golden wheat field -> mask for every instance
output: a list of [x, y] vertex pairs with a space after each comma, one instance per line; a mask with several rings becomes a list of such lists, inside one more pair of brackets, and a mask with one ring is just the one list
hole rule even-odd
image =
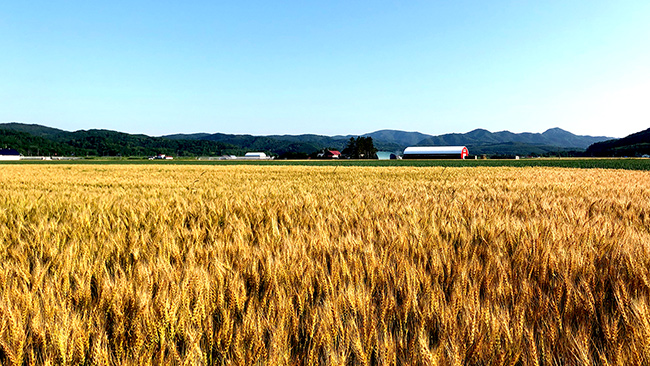
[[4, 365], [145, 365], [150, 364], [245, 365], [650, 365], [650, 176], [647, 172], [542, 168], [477, 168], [106, 165], [8, 165], [0, 166], [0, 363]]

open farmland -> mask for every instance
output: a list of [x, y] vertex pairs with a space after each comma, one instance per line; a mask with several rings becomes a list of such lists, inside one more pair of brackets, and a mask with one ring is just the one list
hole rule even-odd
[[35, 165], [3, 165], [0, 174], [0, 363], [8, 365], [37, 364], [112, 364], [427, 365], [527, 365], [650, 364], [650, 175], [641, 171], [589, 169], [486, 167], [385, 167], [233, 165]]
[[110, 164], [129, 165], [133, 164], [152, 165], [250, 165], [277, 166], [352, 166], [375, 167], [379, 166], [402, 167], [551, 167], [566, 168], [601, 169], [650, 170], [650, 159], [644, 158], [530, 158], [517, 160], [513, 159], [489, 159], [485, 160], [461, 159], [450, 160], [442, 159], [416, 159], [410, 160], [338, 159], [288, 160], [202, 160], [190, 159], [156, 160], [152, 161], [141, 159], [115, 158], [99, 158], [97, 159], [89, 159], [54, 161], [33, 161], [27, 160], [2, 162], [3, 166], [15, 164], [25, 165], [29, 164], [46, 165], [68, 164], [79, 165], [103, 165]]

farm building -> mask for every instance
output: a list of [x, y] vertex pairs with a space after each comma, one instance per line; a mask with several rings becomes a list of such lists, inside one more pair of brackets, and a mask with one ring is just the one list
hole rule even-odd
[[341, 157], [341, 153], [339, 151], [335, 150], [326, 150], [316, 155], [318, 158], [333, 159], [338, 159]]
[[272, 160], [274, 157], [266, 155], [264, 152], [248, 152], [243, 156], [228, 155], [224, 155], [220, 157], [202, 157], [198, 159], [200, 160], [256, 160]]
[[268, 156], [263, 152], [247, 152], [243, 158], [243, 159], [258, 160], [267, 160], [272, 158]]
[[335, 150], [329, 150], [325, 152], [325, 158], [332, 158], [336, 159], [340, 158], [341, 154], [339, 151]]
[[0, 149], [0, 160], [20, 160], [20, 154], [17, 150], [13, 149]]
[[149, 160], [160, 160], [158, 159], [167, 160], [173, 160], [173, 158], [172, 156], [168, 156], [164, 154], [159, 154], [155, 156], [149, 158]]
[[420, 146], [418, 147], [407, 147], [404, 151], [403, 159], [464, 159], [469, 155], [467, 147], [463, 146]]
[[378, 159], [381, 160], [390, 160], [397, 159], [397, 155], [395, 153], [386, 151], [378, 151], [376, 154]]

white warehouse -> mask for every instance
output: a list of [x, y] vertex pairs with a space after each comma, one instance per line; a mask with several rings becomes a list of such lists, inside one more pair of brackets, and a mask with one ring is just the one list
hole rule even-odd
[[267, 156], [264, 152], [247, 152], [244, 157], [244, 159], [259, 160], [268, 160], [272, 157]]
[[419, 146], [415, 147], [408, 147], [404, 150], [403, 159], [464, 159], [469, 155], [467, 147], [463, 146]]
[[0, 149], [0, 160], [18, 160], [22, 159], [20, 154], [17, 150], [13, 149], [8, 149], [2, 148], [4, 149]]

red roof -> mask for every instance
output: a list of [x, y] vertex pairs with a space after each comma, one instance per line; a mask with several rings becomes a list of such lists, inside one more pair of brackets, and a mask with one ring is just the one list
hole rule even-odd
[[339, 151], [335, 150], [328, 150], [328, 153], [331, 155], [341, 155], [341, 153]]

